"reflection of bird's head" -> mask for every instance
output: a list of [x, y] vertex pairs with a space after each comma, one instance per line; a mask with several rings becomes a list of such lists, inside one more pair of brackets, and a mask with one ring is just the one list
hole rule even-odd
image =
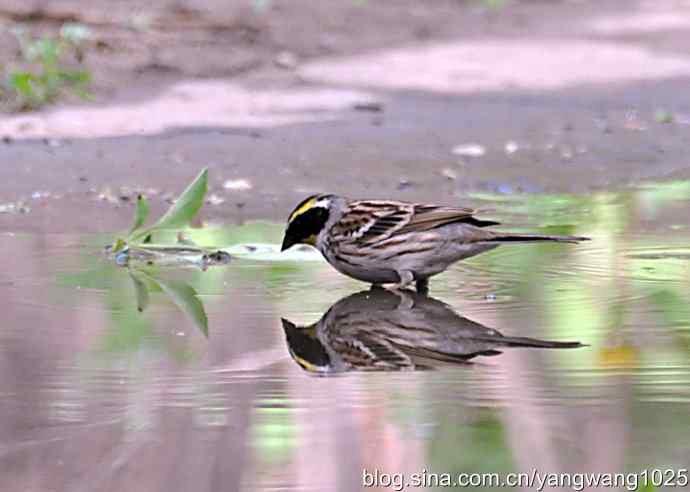
[[320, 373], [330, 371], [331, 359], [325, 348], [316, 335], [316, 329], [314, 325], [310, 326], [298, 326], [286, 319], [282, 318], [282, 323], [291, 357], [304, 369], [310, 372]]
[[332, 208], [338, 200], [337, 196], [326, 194], [316, 194], [308, 197], [298, 204], [289, 216], [281, 249], [283, 251], [296, 244], [307, 244], [315, 246], [318, 234], [323, 230], [331, 215]]

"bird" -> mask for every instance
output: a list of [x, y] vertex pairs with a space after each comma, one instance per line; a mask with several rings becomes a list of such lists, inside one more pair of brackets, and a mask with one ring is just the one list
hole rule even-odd
[[501, 354], [500, 348], [513, 347], [561, 349], [577, 348], [586, 346], [576, 341], [563, 342], [541, 340], [533, 338], [505, 336], [497, 330], [486, 326], [459, 315], [448, 305], [427, 295], [409, 290], [391, 290], [377, 288], [356, 293], [337, 301], [315, 324], [299, 326], [285, 318], [281, 319], [288, 349], [292, 359], [307, 372], [318, 374], [338, 373], [352, 371], [403, 371], [433, 369], [466, 364], [476, 356], [493, 356]]
[[497, 226], [499, 222], [477, 218], [475, 209], [389, 200], [352, 200], [333, 194], [314, 194], [302, 200], [289, 215], [281, 248], [282, 252], [297, 244], [307, 244], [318, 249], [330, 265], [343, 274], [374, 285], [391, 284], [396, 288], [406, 288], [414, 284], [419, 292], [428, 292], [428, 279], [444, 271], [453, 263], [493, 249], [502, 244], [510, 243], [544, 241], [576, 243], [590, 239], [581, 236], [528, 234], [489, 230], [488, 226]]

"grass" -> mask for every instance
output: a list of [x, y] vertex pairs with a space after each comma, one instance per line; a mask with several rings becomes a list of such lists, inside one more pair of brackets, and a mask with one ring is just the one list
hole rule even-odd
[[67, 23], [63, 25], [57, 35], [36, 37], [30, 34], [24, 26], [15, 26], [11, 31], [19, 43], [20, 59], [15, 65], [2, 68], [3, 77], [0, 86], [0, 103], [11, 111], [30, 111], [51, 103], [66, 95], [74, 95], [87, 100], [90, 96], [89, 88], [92, 78], [91, 71], [84, 66], [84, 54], [85, 42], [91, 37], [87, 27], [80, 24]]

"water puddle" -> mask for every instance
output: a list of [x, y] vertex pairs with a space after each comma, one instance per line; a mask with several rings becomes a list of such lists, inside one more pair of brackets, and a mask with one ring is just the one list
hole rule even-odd
[[138, 271], [120, 266], [102, 253], [113, 236], [0, 233], [4, 253], [0, 286], [4, 317], [0, 338], [0, 474], [7, 490], [360, 490], [364, 472], [397, 473], [528, 472], [535, 467], [542, 472], [593, 471], [628, 472], [686, 467], [690, 456], [687, 420], [690, 395], [690, 182], [645, 186], [622, 193], [585, 196], [522, 195], [472, 196], [472, 202], [493, 207], [492, 217], [526, 230], [589, 235], [594, 240], [580, 245], [509, 245], [469, 260], [432, 279], [430, 297], [374, 289], [343, 277], [307, 250], [285, 257], [276, 253], [283, 225], [254, 223], [238, 227], [193, 229], [188, 236], [198, 244], [231, 245], [232, 262], [207, 268], [161, 268]]

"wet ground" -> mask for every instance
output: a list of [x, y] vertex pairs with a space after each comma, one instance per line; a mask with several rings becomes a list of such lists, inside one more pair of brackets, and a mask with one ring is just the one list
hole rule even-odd
[[[85, 22], [93, 31], [95, 46], [88, 50], [86, 60], [94, 72], [94, 103], [71, 105], [66, 100], [37, 112], [0, 116], [0, 161], [13, 164], [0, 166], [0, 206], [21, 202], [32, 209], [34, 220], [0, 214], [0, 226], [15, 231], [36, 227], [53, 232], [111, 230], [111, 220], [124, 228], [130, 216], [126, 207], [113, 217], [110, 207], [98, 203], [98, 195], [117, 195], [121, 188], [155, 189], [162, 195], [177, 191], [203, 167], [210, 168], [213, 191], [225, 202], [206, 211], [208, 217], [224, 223], [255, 219], [281, 221], [305, 193], [325, 190], [357, 197], [386, 197], [454, 203], [465, 202], [468, 191], [584, 192], [619, 189], [646, 181], [690, 179], [686, 156], [690, 126], [690, 59], [686, 50], [690, 11], [686, 2], [633, 2], [623, 10], [618, 2], [471, 2], [441, 1], [422, 8], [407, 0], [394, 4], [363, 2], [284, 2], [226, 2], [162, 2], [146, 7], [127, 0], [106, 8], [94, 1], [89, 8], [71, 0], [9, 4], [0, 14], [6, 24], [34, 19], [37, 33], [57, 27], [65, 18]], [[223, 182], [241, 179], [250, 183], [246, 189], [223, 189]], [[252, 61], [237, 74], [230, 68], [246, 59]], [[292, 64], [278, 63], [285, 51], [294, 55]], [[12, 59], [5, 61], [0, 49], [0, 65], [12, 66]], [[46, 192], [62, 203], [40, 199]], [[10, 52], [11, 39], [0, 45]]]
[[[459, 265], [434, 279], [429, 300], [410, 293], [366, 292], [366, 286], [337, 274], [316, 255], [301, 253], [282, 259], [274, 253], [281, 238], [282, 225], [258, 222], [192, 230], [189, 237], [205, 245], [231, 245], [245, 257], [204, 272], [194, 269], [149, 269], [143, 273], [116, 266], [102, 255], [102, 246], [113, 238], [108, 234], [4, 233], [0, 237], [4, 254], [0, 290], [4, 303], [4, 327], [0, 336], [0, 390], [4, 403], [0, 412], [0, 470], [4, 490], [168, 490], [359, 490], [364, 473], [404, 473], [517, 472], [636, 472], [687, 467], [689, 384], [690, 185], [688, 181], [639, 186], [621, 193], [470, 195], [475, 204], [493, 206], [491, 216], [524, 229], [590, 235], [593, 241], [577, 245], [507, 245]], [[586, 343], [580, 348], [525, 348], [500, 341], [502, 336]]]

